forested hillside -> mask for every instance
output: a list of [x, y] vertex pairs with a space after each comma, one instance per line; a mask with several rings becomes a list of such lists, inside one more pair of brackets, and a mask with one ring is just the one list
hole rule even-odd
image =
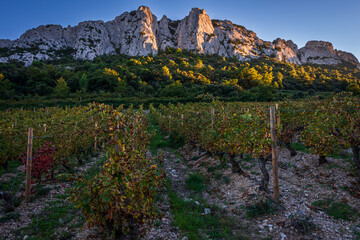
[[155, 56], [139, 57], [133, 57], [121, 55], [105, 56], [99, 57], [92, 61], [75, 60], [69, 57], [62, 60], [46, 62], [34, 62], [30, 67], [24, 67], [21, 63], [0, 64], [0, 95], [2, 99], [21, 100], [40, 96], [41, 99], [66, 98], [118, 97], [122, 98], [127, 97], [152, 98], [163, 97], [194, 98], [205, 95], [237, 98], [241, 100], [248, 100], [267, 101], [289, 97], [297, 98], [316, 94], [320, 92], [332, 92], [351, 91], [358, 94], [360, 90], [359, 83], [360, 73], [358, 68], [351, 64], [331, 66], [321, 65], [299, 65], [279, 61], [274, 58], [263, 58], [246, 62], [241, 62], [235, 59], [222, 57], [215, 55], [202, 55], [179, 49], [169, 48]]

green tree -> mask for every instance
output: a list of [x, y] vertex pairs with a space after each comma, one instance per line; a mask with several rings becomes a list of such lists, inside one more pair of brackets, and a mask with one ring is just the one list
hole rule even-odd
[[163, 66], [165, 67], [162, 67], [162, 74], [164, 78], [164, 79], [169, 80], [173, 79], [172, 78], [172, 76], [168, 67], [167, 66]]
[[195, 66], [195, 69], [200, 69], [204, 67], [203, 63], [201, 59], [197, 59]]
[[86, 91], [87, 93], [89, 81], [86, 74], [84, 73], [80, 79], [79, 82], [79, 86], [81, 91], [85, 93]]
[[353, 92], [355, 94], [360, 94], [360, 87], [359, 85], [355, 83], [352, 83], [348, 85], [347, 90]]
[[56, 87], [55, 85], [54, 91], [55, 95], [60, 98], [64, 98], [68, 97], [70, 90], [68, 86], [67, 87], [67, 83], [63, 77], [60, 77], [56, 82]]
[[275, 80], [278, 86], [279, 87], [283, 87], [283, 79], [284, 77], [282, 73], [281, 72], [277, 72], [275, 76]]
[[272, 84], [272, 81], [274, 77], [273, 78], [273, 73], [271, 72], [265, 72], [265, 74], [264, 74], [262, 79], [262, 83], [269, 86]]
[[13, 95], [13, 91], [11, 91], [11, 82], [7, 79], [5, 79], [5, 77], [1, 72], [0, 75], [0, 98], [9, 98]]

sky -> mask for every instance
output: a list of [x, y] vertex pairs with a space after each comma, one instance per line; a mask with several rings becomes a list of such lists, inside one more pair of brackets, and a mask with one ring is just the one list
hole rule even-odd
[[91, 20], [100, 20], [107, 21], [112, 20], [126, 11], [136, 10], [141, 5], [149, 6], [152, 12], [159, 19], [164, 15], [173, 20], [178, 20], [187, 16], [193, 7], [198, 7], [206, 10], [211, 19], [226, 19], [255, 32], [262, 40], [271, 41], [277, 38], [290, 39], [301, 48], [310, 40], [321, 40], [331, 42], [334, 48], [353, 53], [360, 61], [360, 0], [245, 0], [179, 0], [175, 1], [167, 0], [66, 0], [58, 1], [48, 0], [1, 0], [0, 17], [0, 39], [16, 39], [27, 30], [44, 24], [59, 24], [65, 27], [69, 25], [73, 26], [82, 21]]

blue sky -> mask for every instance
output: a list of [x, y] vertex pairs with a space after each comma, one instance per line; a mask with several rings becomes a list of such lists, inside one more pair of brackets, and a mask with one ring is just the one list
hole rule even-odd
[[211, 19], [228, 19], [257, 33], [260, 38], [271, 41], [279, 37], [293, 40], [299, 48], [304, 46], [308, 40], [322, 40], [332, 42], [335, 48], [353, 53], [360, 60], [360, 0], [303, 0], [299, 1], [289, 0], [216, 0], [180, 0], [176, 1], [154, 0], [101, 0], [64, 0], [60, 1], [46, 0], [2, 0], [0, 11], [0, 38], [16, 39], [26, 30], [44, 24], [60, 24], [64, 26], [75, 26], [79, 21], [92, 20], [111, 20], [125, 11], [135, 10], [141, 5], [149, 6], [151, 10], [159, 19], [165, 14], [171, 19], [177, 20], [185, 17], [193, 7], [198, 7], [206, 10]]

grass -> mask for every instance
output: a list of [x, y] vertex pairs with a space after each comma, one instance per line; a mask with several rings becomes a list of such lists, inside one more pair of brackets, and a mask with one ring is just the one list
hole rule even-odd
[[353, 218], [356, 214], [355, 210], [350, 207], [347, 203], [341, 202], [337, 202], [330, 199], [325, 199], [327, 200], [321, 200], [313, 202], [312, 205], [315, 206], [320, 207], [324, 211], [330, 216], [334, 217], [334, 219], [338, 219], [349, 220], [353, 219]]
[[[208, 205], [203, 199], [197, 199], [197, 204], [195, 200], [186, 200], [179, 197], [176, 193], [169, 189], [169, 197], [172, 207], [173, 221], [174, 225], [180, 229], [187, 236], [189, 240], [208, 239], [227, 239], [231, 240], [240, 239], [248, 239], [239, 233], [235, 233], [237, 232], [232, 230], [237, 227], [236, 225], [236, 221], [232, 219], [223, 216], [218, 213], [216, 207]], [[204, 213], [204, 208], [209, 208], [211, 211], [211, 213], [206, 215]]]
[[153, 155], [156, 155], [158, 149], [161, 148], [168, 148], [177, 149], [184, 145], [184, 144], [183, 140], [177, 138], [176, 139], [174, 135], [170, 134], [171, 135], [167, 138], [164, 137], [165, 133], [162, 132], [157, 124], [156, 125], [151, 117], [151, 123], [153, 123], [149, 126], [149, 130], [153, 132], [152, 138], [151, 138], [149, 146], [150, 150]]
[[0, 218], [0, 223], [4, 223], [9, 221], [12, 220], [16, 221], [17, 220], [20, 218], [20, 214], [15, 212], [8, 212], [7, 214], [6, 212], [4, 216]]
[[[67, 201], [70, 193], [66, 193], [57, 195], [55, 201], [52, 202], [38, 214], [33, 216], [32, 221], [28, 226], [18, 231], [22, 238], [27, 234], [29, 240], [33, 240], [37, 239], [41, 240], [50, 239], [72, 239], [74, 230], [77, 229], [85, 224], [85, 220], [80, 210], [75, 208], [74, 205]], [[83, 177], [87, 179], [91, 179], [102, 170], [102, 166], [107, 159], [107, 157], [99, 157], [93, 165], [86, 170], [86, 173], [83, 173]], [[41, 186], [37, 186], [37, 195], [42, 194], [47, 194], [48, 188]], [[66, 231], [60, 231], [60, 227], [66, 227]]]
[[6, 173], [11, 173], [11, 172], [15, 173], [17, 169], [21, 164], [21, 162], [19, 161], [9, 161], [8, 164], [8, 170], [4, 170], [6, 169], [2, 166], [0, 166], [0, 176]]
[[[73, 205], [61, 199], [58, 199], [53, 202], [40, 213], [33, 216], [32, 221], [28, 226], [20, 230], [22, 238], [27, 234], [29, 240], [41, 239], [68, 239], [72, 237], [71, 230], [79, 227], [84, 224], [84, 220], [81, 214], [80, 215], [80, 210], [76, 210]], [[67, 231], [60, 232], [58, 228], [66, 225]], [[77, 221], [72, 221], [77, 217], [78, 215]]]
[[219, 170], [227, 168], [227, 162], [225, 161], [221, 161], [221, 163], [215, 166], [212, 166], [208, 167], [207, 172], [211, 173], [212, 172], [216, 172], [214, 171]]
[[277, 209], [273, 202], [269, 200], [265, 200], [267, 201], [260, 201], [252, 205], [247, 206], [245, 207], [246, 211], [246, 218], [249, 219], [253, 219], [258, 217], [275, 213], [275, 212]]
[[298, 215], [297, 213], [293, 215], [291, 215], [289, 216], [291, 223], [292, 228], [293, 228], [298, 232], [301, 234], [307, 234], [316, 229], [316, 225], [313, 222], [310, 217], [306, 216], [301, 213], [301, 215]]
[[199, 193], [206, 189], [205, 180], [203, 176], [199, 175], [196, 173], [189, 175], [185, 182], [187, 189], [192, 190]]
[[304, 144], [300, 143], [291, 143], [291, 146], [295, 149], [293, 150], [302, 152], [306, 153], [309, 153], [309, 151]]

